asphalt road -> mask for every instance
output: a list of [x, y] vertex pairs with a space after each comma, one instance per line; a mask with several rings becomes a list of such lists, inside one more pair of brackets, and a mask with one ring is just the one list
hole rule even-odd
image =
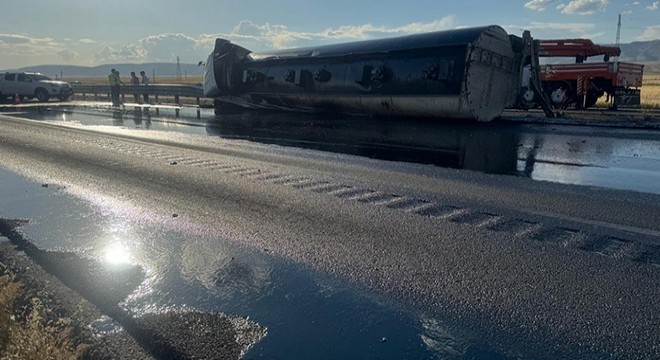
[[[502, 357], [545, 358], [660, 358], [660, 195], [540, 182], [528, 179], [380, 160], [223, 139], [144, 131], [137, 133], [124, 129], [70, 127], [0, 116], [0, 164], [6, 169], [38, 182], [55, 184], [84, 203], [96, 203], [143, 227], [171, 228], [190, 234], [201, 234], [218, 242], [188, 247], [189, 253], [208, 254], [225, 242], [332, 275], [443, 324], [446, 336], [467, 344], [483, 343]], [[468, 357], [465, 345], [456, 345], [450, 351], [433, 341], [423, 342], [430, 348], [439, 348], [438, 356]], [[209, 261], [199, 261], [190, 267], [200, 271]], [[172, 248], [163, 252], [178, 253], [182, 248]], [[291, 349], [288, 358], [296, 358], [296, 349]], [[371, 358], [366, 354], [357, 354], [354, 358]]]

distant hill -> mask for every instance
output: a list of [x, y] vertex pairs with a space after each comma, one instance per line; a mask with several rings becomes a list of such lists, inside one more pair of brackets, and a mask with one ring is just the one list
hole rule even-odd
[[622, 54], [620, 58], [623, 61], [645, 64], [644, 74], [660, 74], [660, 40], [653, 40], [651, 41], [643, 41], [624, 44], [620, 44]]
[[625, 61], [640, 62], [660, 62], [660, 40], [653, 40], [651, 41], [634, 42], [627, 44], [621, 44], [620, 46], [622, 53], [621, 60]]
[[[109, 73], [111, 68], [115, 68], [120, 71], [122, 76], [126, 76], [132, 71], [138, 72], [144, 70], [151, 77], [155, 71], [156, 77], [162, 76], [169, 77], [176, 76], [176, 63], [146, 63], [144, 64], [117, 64], [101, 65], [93, 67], [66, 65], [51, 65], [31, 66], [12, 70], [36, 72], [40, 72], [51, 77], [59, 76], [61, 72], [65, 78], [86, 77], [96, 77], [105, 76]], [[620, 45], [622, 52], [621, 61], [643, 63], [646, 65], [646, 73], [660, 73], [660, 40], [653, 40], [651, 41], [640, 41]], [[186, 74], [191, 77], [199, 76], [203, 76], [203, 67], [198, 67], [197, 64], [181, 64], [181, 71], [182, 75]], [[550, 60], [545, 63], [551, 63], [554, 61]]]
[[[176, 76], [176, 63], [145, 63], [143, 64], [115, 64], [101, 65], [93, 67], [69, 65], [46, 65], [32, 66], [15, 69], [2, 70], [2, 72], [7, 71], [39, 72], [51, 77], [60, 76], [61, 73], [65, 78], [86, 77], [96, 77], [107, 76], [112, 68], [117, 69], [122, 76], [128, 76], [131, 71], [135, 71], [138, 76], [140, 71], [145, 71], [150, 78], [154, 72], [157, 77], [161, 76], [168, 77]], [[181, 72], [182, 76], [187, 75], [191, 77], [198, 77], [203, 75], [203, 66], [197, 66], [197, 64], [181, 64]]]

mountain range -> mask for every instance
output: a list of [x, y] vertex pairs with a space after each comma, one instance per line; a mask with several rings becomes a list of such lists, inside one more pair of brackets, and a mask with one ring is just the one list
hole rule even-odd
[[[172, 77], [177, 75], [177, 67], [175, 63], [146, 63], [142, 64], [110, 64], [91, 67], [84, 66], [64, 65], [45, 65], [24, 67], [12, 70], [30, 72], [39, 72], [47, 75], [53, 77], [62, 75], [64, 78], [87, 77], [95, 77], [106, 76], [112, 68], [117, 69], [123, 76], [127, 76], [131, 71], [135, 71], [138, 75], [140, 71], [145, 71], [149, 77], [157, 76]], [[646, 65], [645, 73], [660, 73], [660, 40], [634, 42], [620, 45], [622, 52], [620, 60], [628, 62], [642, 63]], [[199, 77], [203, 75], [203, 67], [196, 64], [181, 64], [181, 76]]]

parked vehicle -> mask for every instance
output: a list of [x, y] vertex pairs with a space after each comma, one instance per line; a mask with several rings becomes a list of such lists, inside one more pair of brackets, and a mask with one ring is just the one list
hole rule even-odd
[[[626, 106], [640, 106], [640, 90], [642, 83], [644, 65], [610, 60], [621, 55], [620, 47], [596, 45], [590, 39], [561, 39], [559, 40], [539, 40], [539, 57], [548, 58], [570, 57], [575, 59], [574, 63], [564, 64], [546, 64], [540, 68], [542, 87], [553, 107], [560, 109], [571, 107], [579, 109], [588, 108], [594, 105], [600, 97], [607, 94], [611, 107]], [[540, 99], [531, 91], [524, 93], [522, 107], [535, 107]], [[585, 62], [589, 57], [603, 56], [603, 62]]]
[[21, 99], [29, 99], [36, 98], [42, 102], [48, 101], [51, 97], [55, 97], [62, 101], [66, 101], [73, 95], [73, 91], [71, 87], [68, 83], [63, 81], [53, 80], [46, 76], [40, 73], [18, 72], [6, 72], [0, 76], [0, 99], [13, 98], [17, 96]]

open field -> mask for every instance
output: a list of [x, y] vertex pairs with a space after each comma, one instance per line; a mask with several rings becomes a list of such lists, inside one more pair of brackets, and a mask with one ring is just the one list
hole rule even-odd
[[642, 106], [655, 108], [660, 106], [660, 74], [645, 74], [644, 77], [643, 84], [641, 92], [641, 98]]

